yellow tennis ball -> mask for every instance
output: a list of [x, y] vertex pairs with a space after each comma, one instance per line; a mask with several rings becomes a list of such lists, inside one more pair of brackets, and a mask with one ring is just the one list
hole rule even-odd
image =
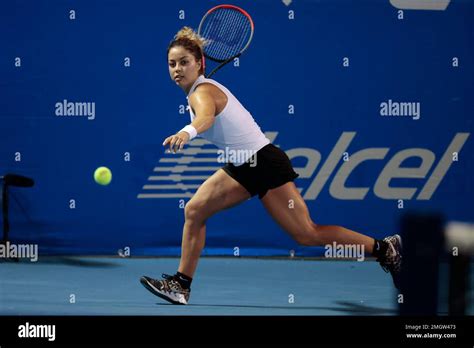
[[101, 167], [97, 168], [94, 173], [94, 179], [98, 184], [103, 185], [107, 185], [111, 182], [112, 178], [112, 174], [109, 168], [105, 167]]

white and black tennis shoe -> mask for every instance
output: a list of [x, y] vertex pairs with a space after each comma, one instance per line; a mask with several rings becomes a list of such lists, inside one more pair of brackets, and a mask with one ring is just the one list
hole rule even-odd
[[143, 275], [140, 279], [141, 284], [147, 289], [155, 295], [160, 297], [174, 304], [180, 304], [184, 305], [187, 304], [190, 296], [190, 289], [184, 289], [178, 281], [173, 276], [166, 274], [162, 274], [163, 280], [159, 280], [151, 278]]
[[396, 233], [395, 235], [384, 238], [383, 241], [387, 243], [388, 247], [384, 255], [383, 255], [377, 259], [384, 271], [391, 274], [393, 279], [394, 284], [397, 289], [400, 289], [400, 283], [402, 264], [402, 242], [401, 237]]

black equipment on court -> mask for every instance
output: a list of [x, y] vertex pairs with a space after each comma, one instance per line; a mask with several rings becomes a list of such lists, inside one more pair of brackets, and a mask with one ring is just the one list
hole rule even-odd
[[444, 239], [444, 223], [443, 218], [440, 214], [434, 213], [407, 213], [402, 217], [400, 226], [403, 246], [403, 252], [400, 294], [403, 296], [399, 307], [400, 311], [400, 315], [437, 315], [438, 305], [438, 291], [439, 269], [440, 256], [443, 249]]
[[449, 283], [449, 315], [454, 315], [458, 316], [462, 315], [466, 315], [466, 309], [469, 305], [468, 292], [469, 286], [470, 256], [465, 254], [460, 254], [456, 256], [452, 255], [450, 256]]
[[9, 187], [31, 187], [35, 185], [33, 179], [23, 176], [15, 174], [7, 174], [0, 177], [0, 181], [2, 182], [2, 206], [3, 228], [3, 238], [1, 242], [2, 244], [8, 242], [9, 227], [8, 208], [9, 210], [8, 199], [8, 195]]
[[401, 287], [398, 293], [399, 314], [407, 316], [419, 315], [428, 316], [434, 316], [442, 314], [455, 315], [466, 315], [466, 310], [469, 306], [469, 270], [474, 243], [474, 225], [452, 222], [446, 223], [443, 214], [434, 212], [413, 212], [405, 214], [402, 218], [400, 225], [403, 249], [402, 258]]

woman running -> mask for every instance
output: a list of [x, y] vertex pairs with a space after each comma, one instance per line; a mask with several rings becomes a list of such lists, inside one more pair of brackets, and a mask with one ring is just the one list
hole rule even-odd
[[[143, 285], [154, 294], [174, 304], [187, 304], [189, 300], [192, 280], [205, 242], [206, 230], [206, 220], [218, 212], [237, 205], [257, 195], [268, 212], [279, 225], [298, 243], [305, 246], [322, 246], [334, 243], [344, 245], [363, 245], [366, 251], [375, 257], [385, 271], [391, 273], [396, 287], [398, 288], [401, 260], [401, 240], [399, 235], [389, 236], [380, 241], [340, 226], [315, 224], [311, 218], [304, 200], [293, 182], [299, 176], [295, 172], [286, 153], [270, 143], [251, 115], [228, 89], [216, 81], [204, 77], [203, 54], [204, 40], [190, 28], [184, 27], [178, 32], [168, 48], [168, 66], [171, 79], [182, 89], [187, 96], [191, 118], [191, 123], [175, 134], [166, 138], [163, 143], [173, 153], [182, 149], [185, 144], [198, 135], [210, 141], [220, 149], [242, 154], [234, 163], [227, 163], [223, 168], [218, 170], [203, 183], [185, 207], [185, 219], [182, 241], [182, 252], [179, 266], [175, 275], [162, 274], [163, 279], [159, 280], [144, 276], [140, 280]], [[289, 209], [289, 200], [295, 203]]]

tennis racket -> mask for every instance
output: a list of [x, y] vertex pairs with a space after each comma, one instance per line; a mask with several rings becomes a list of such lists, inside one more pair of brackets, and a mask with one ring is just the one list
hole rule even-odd
[[236, 6], [224, 4], [212, 8], [203, 16], [198, 29], [198, 34], [202, 37], [207, 40], [207, 44], [204, 48], [204, 57], [220, 64], [209, 73], [206, 77], [210, 77], [225, 65], [242, 54], [249, 46], [253, 36], [254, 30], [254, 24], [250, 15], [242, 9]]

